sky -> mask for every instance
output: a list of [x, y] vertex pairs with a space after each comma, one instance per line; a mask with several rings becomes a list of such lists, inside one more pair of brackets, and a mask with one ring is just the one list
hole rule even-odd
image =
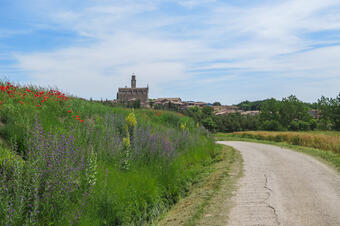
[[0, 78], [23, 84], [33, 84], [58, 88], [79, 97], [98, 99], [115, 99], [118, 87], [130, 86], [131, 73], [136, 73], [138, 87], [149, 87], [149, 98], [168, 97], [180, 97], [184, 100], [191, 100], [211, 102], [218, 101], [224, 104], [235, 104], [245, 100], [254, 101], [273, 97], [279, 99], [293, 94], [305, 102], [314, 102], [322, 96], [335, 97], [340, 91], [340, 0], [172, 0], [0, 0]]

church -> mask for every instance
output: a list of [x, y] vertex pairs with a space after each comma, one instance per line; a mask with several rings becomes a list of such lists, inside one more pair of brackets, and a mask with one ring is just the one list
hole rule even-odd
[[136, 85], [136, 75], [132, 74], [131, 83], [131, 88], [126, 88], [128, 87], [122, 88], [118, 88], [117, 99], [118, 102], [120, 103], [127, 104], [127, 103], [139, 100], [142, 106], [146, 106], [148, 103], [148, 95], [149, 89], [148, 87], [142, 88], [137, 88]]

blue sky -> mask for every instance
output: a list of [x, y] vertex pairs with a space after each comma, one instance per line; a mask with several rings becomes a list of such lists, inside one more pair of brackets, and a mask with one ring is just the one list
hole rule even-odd
[[130, 77], [133, 72], [137, 75], [137, 86], [150, 86], [150, 97], [180, 97], [185, 100], [218, 101], [227, 104], [233, 104], [245, 100], [257, 100], [271, 97], [280, 98], [294, 94], [301, 100], [313, 102], [323, 95], [335, 97], [340, 91], [340, 0], [255, 0], [251, 1], [239, 0], [118, 0], [0, 0], [0, 76], [21, 83], [30, 83], [47, 86], [56, 86], [63, 90], [81, 97], [100, 99], [114, 99], [118, 88], [129, 84]]

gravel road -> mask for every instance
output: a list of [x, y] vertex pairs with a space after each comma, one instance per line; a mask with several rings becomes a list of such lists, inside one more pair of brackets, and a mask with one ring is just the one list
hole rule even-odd
[[340, 176], [335, 170], [315, 159], [307, 155], [275, 146], [255, 143], [230, 141], [221, 141], [217, 143], [231, 146], [240, 151], [244, 160], [244, 176], [238, 181], [238, 188], [232, 199], [233, 205], [229, 214], [228, 225], [242, 226], [243, 225], [285, 225], [289, 226], [296, 225], [320, 226], [329, 225], [340, 226]]

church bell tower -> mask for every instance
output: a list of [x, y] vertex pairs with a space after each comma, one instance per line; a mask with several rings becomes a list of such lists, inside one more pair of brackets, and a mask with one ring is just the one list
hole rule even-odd
[[131, 84], [131, 88], [136, 88], [136, 78], [135, 74], [132, 74]]

